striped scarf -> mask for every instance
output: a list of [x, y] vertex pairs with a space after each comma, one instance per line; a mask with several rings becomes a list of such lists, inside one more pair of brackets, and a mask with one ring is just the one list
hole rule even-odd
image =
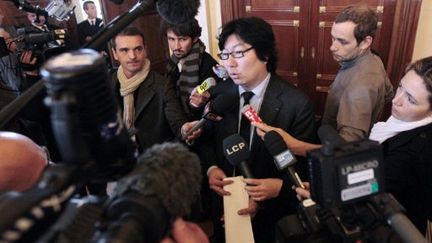
[[[202, 58], [202, 56], [205, 50], [205, 45], [199, 40], [193, 44], [190, 51], [188, 55], [182, 58], [184, 62], [183, 63], [181, 72], [179, 78], [176, 83], [176, 87], [177, 93], [181, 100], [182, 106], [187, 113], [191, 112], [189, 111], [188, 100], [191, 92], [199, 83], [199, 68]], [[170, 59], [167, 65], [167, 70], [173, 70], [177, 68], [177, 65], [180, 60], [173, 54]]]

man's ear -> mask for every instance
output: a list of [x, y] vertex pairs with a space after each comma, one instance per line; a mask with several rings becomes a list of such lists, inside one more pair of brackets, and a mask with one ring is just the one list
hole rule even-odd
[[113, 47], [112, 49], [111, 47], [114, 59], [118, 61], [118, 57], [117, 56], [116, 51]]
[[368, 49], [372, 44], [373, 40], [373, 37], [369, 36], [366, 36], [360, 43], [360, 48], [364, 50]]

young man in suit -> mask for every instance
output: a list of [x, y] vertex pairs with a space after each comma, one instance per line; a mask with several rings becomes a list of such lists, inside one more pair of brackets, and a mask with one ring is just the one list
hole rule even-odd
[[253, 177], [246, 188], [250, 196], [250, 206], [237, 212], [241, 214], [249, 214], [253, 217], [252, 223], [255, 242], [275, 242], [274, 232], [277, 221], [283, 216], [294, 213], [298, 202], [291, 188], [292, 184], [284, 173], [279, 172], [274, 163], [273, 158], [267, 150], [261, 138], [257, 136], [254, 127], [248, 127], [240, 121], [247, 118], [241, 115], [240, 108], [247, 102], [257, 111], [263, 122], [284, 128], [296, 137], [311, 141], [314, 133], [314, 111], [311, 101], [294, 86], [280, 77], [275, 73], [277, 62], [275, 40], [271, 26], [262, 19], [254, 17], [233, 20], [224, 26], [219, 36], [219, 48], [221, 52], [219, 56], [228, 72], [231, 79], [221, 83], [225, 92], [238, 96], [239, 104], [226, 111], [222, 114], [223, 120], [217, 123], [208, 123], [200, 139], [205, 150], [203, 154], [210, 187], [214, 192], [214, 203], [215, 213], [213, 217], [215, 234], [212, 242], [223, 242], [223, 230], [219, 220], [222, 215], [222, 197], [230, 195], [222, 187], [232, 182], [222, 180], [226, 177], [239, 175], [239, 170], [231, 165], [224, 156], [222, 145], [223, 140], [229, 136], [236, 133], [243, 134], [242, 130], [246, 130], [245, 139], [250, 146], [250, 158], [248, 162]]
[[88, 17], [87, 20], [82, 21], [78, 25], [78, 30], [80, 45], [82, 45], [90, 41], [95, 34], [103, 27], [103, 20], [99, 18], [97, 18], [97, 11], [95, 3], [92, 1], [85, 1], [83, 4], [83, 8]]

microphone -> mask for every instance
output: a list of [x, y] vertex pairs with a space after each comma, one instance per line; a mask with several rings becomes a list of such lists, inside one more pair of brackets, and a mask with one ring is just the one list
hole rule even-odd
[[347, 142], [338, 134], [338, 133], [332, 126], [328, 125], [322, 125], [318, 130], [318, 136], [322, 143], [323, 143], [323, 147], [320, 149], [323, 154], [329, 156], [333, 155], [334, 154], [334, 150], [336, 147], [340, 147], [342, 145]]
[[220, 115], [226, 110], [237, 105], [235, 104], [238, 104], [238, 99], [239, 98], [234, 95], [226, 94], [222, 94], [218, 96], [210, 103], [209, 107], [209, 111], [206, 112], [199, 121], [199, 122], [194, 125], [190, 130], [183, 135], [184, 138], [186, 138], [192, 134], [192, 133], [200, 128], [204, 125], [206, 121], [210, 119]]
[[92, 180], [99, 179], [106, 181], [115, 179], [129, 171], [135, 162], [134, 152], [135, 148], [124, 125], [120, 116], [113, 89], [108, 78], [108, 72], [103, 57], [96, 51], [89, 49], [79, 49], [79, 50], [62, 54], [48, 60], [41, 69], [41, 74], [46, 83], [48, 97], [44, 100], [51, 110], [51, 124], [63, 161], [68, 164], [86, 166], [85, 172]]
[[270, 154], [273, 156], [275, 164], [279, 171], [281, 171], [287, 168], [289, 177], [291, 181], [296, 187], [300, 187], [306, 189], [296, 172], [292, 167], [297, 161], [291, 152], [287, 147], [282, 137], [275, 131], [270, 131], [265, 134], [264, 139], [264, 143]]
[[216, 81], [213, 77], [209, 77], [202, 83], [197, 87], [197, 92], [201, 95], [212, 87], [216, 85]]
[[198, 12], [198, 9], [200, 5], [200, 0], [157, 0], [156, 3], [157, 10], [163, 19], [164, 18], [169, 24], [179, 24], [187, 22], [195, 18]]
[[243, 106], [241, 110], [242, 114], [251, 122], [263, 123], [262, 122], [262, 120], [257, 113], [253, 108], [253, 107], [248, 104], [248, 105]]
[[340, 136], [336, 130], [336, 129], [329, 125], [322, 125], [318, 130], [318, 136], [323, 144], [328, 143], [328, 144], [332, 144], [334, 147], [338, 147], [347, 142]]
[[220, 78], [224, 80], [226, 80], [229, 76], [228, 72], [225, 67], [221, 65], [216, 65], [218, 66], [213, 67], [213, 70], [216, 75]]
[[223, 140], [223, 148], [224, 154], [228, 161], [234, 166], [238, 166], [242, 174], [246, 178], [253, 178], [252, 174], [247, 163], [247, 158], [248, 160], [250, 155], [248, 145], [246, 141], [238, 134], [233, 134]]
[[107, 228], [95, 234], [92, 242], [159, 242], [169, 231], [174, 220], [190, 213], [192, 203], [196, 200], [200, 190], [201, 170], [199, 158], [184, 146], [178, 143], [163, 143], [152, 147], [139, 157], [136, 165], [130, 174], [119, 180], [114, 192], [113, 198], [109, 202], [105, 211], [106, 218], [109, 222]]

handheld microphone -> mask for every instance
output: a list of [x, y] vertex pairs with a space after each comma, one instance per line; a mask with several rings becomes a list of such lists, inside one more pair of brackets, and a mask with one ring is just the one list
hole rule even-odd
[[164, 19], [171, 24], [179, 24], [187, 22], [195, 18], [198, 12], [198, 9], [200, 5], [200, 0], [157, 0], [156, 3], [157, 10], [161, 16]]
[[330, 156], [334, 154], [334, 149], [346, 143], [346, 142], [331, 125], [322, 125], [318, 130], [318, 136], [324, 146], [321, 148], [321, 152], [326, 155]]
[[199, 194], [200, 189], [201, 173], [200, 163], [198, 157], [184, 146], [178, 143], [163, 143], [150, 148], [138, 158], [138, 162], [130, 174], [118, 181], [114, 194], [106, 209], [106, 218], [109, 222], [107, 228], [94, 235], [94, 242], [159, 242], [166, 235], [175, 219], [190, 214], [191, 205]]
[[249, 147], [246, 141], [238, 134], [233, 134], [223, 140], [223, 148], [224, 154], [228, 161], [234, 166], [238, 166], [242, 174], [246, 178], [254, 178], [247, 163], [247, 159], [249, 159]]
[[220, 78], [224, 80], [226, 80], [229, 76], [228, 72], [225, 67], [221, 65], [216, 65], [218, 66], [213, 67], [213, 70], [216, 75]]
[[197, 89], [198, 94], [200, 94], [201, 95], [212, 87], [216, 85], [216, 81], [213, 77], [209, 77], [198, 86]]
[[263, 123], [262, 122], [262, 120], [257, 113], [253, 108], [253, 107], [249, 105], [246, 105], [242, 107], [241, 111], [244, 116], [251, 122]]
[[282, 137], [275, 131], [270, 131], [265, 134], [264, 138], [264, 142], [266, 147], [274, 159], [275, 164], [279, 171], [281, 171], [287, 168], [289, 177], [291, 181], [296, 187], [300, 187], [305, 189], [305, 187], [300, 179], [298, 175], [292, 167], [297, 161], [291, 152], [287, 147]]
[[184, 138], [186, 138], [192, 134], [192, 133], [200, 128], [204, 125], [206, 121], [213, 117], [221, 115], [224, 111], [238, 104], [238, 97], [237, 97], [233, 95], [226, 94], [222, 94], [218, 96], [210, 103], [209, 110], [209, 111], [205, 113], [199, 121], [199, 122], [194, 125], [190, 130], [183, 135]]

